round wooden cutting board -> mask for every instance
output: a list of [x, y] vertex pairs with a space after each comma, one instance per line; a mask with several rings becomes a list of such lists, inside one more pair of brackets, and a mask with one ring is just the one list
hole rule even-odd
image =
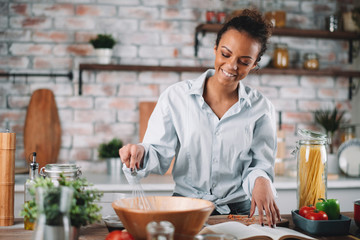
[[37, 152], [37, 160], [40, 168], [50, 163], [56, 163], [61, 145], [61, 128], [59, 116], [53, 92], [48, 89], [39, 89], [34, 92], [30, 100], [27, 111], [24, 130], [24, 144], [26, 161], [27, 160], [28, 162], [32, 152]]

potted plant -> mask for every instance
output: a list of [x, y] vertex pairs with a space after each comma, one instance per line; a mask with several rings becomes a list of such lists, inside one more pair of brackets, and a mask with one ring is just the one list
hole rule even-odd
[[91, 43], [95, 50], [95, 52], [98, 58], [98, 63], [103, 64], [109, 64], [111, 60], [112, 53], [112, 49], [116, 43], [115, 39], [109, 34], [98, 34], [96, 38], [89, 41]]
[[98, 155], [100, 159], [105, 159], [107, 163], [107, 173], [110, 175], [114, 176], [118, 176], [122, 174], [122, 165], [121, 161], [119, 157], [119, 150], [123, 145], [123, 141], [117, 138], [114, 138], [110, 141], [105, 143], [100, 144], [98, 148]]
[[[34, 199], [24, 203], [21, 215], [34, 222], [36, 219], [38, 225], [40, 221], [44, 226], [39, 233], [35, 232], [35, 234], [46, 234], [48, 240], [51, 235], [51, 239], [62, 239], [52, 235], [59, 230], [53, 230], [58, 228], [59, 224], [63, 223], [63, 214], [61, 208], [64, 208], [64, 200], [69, 200], [68, 213], [71, 225], [70, 234], [70, 239], [74, 240], [79, 238], [78, 237], [80, 227], [100, 221], [101, 217], [100, 211], [101, 209], [95, 202], [100, 200], [102, 193], [98, 192], [96, 189], [90, 188], [92, 185], [88, 183], [85, 178], [81, 178], [74, 180], [67, 180], [61, 173], [61, 177], [58, 182], [60, 184], [56, 184], [49, 178], [39, 177], [35, 179], [35, 185], [29, 190]], [[36, 194], [38, 194], [37, 201], [35, 201]], [[43, 204], [38, 205], [40, 199]], [[42, 196], [38, 197], [40, 193]], [[42, 215], [44, 217], [38, 217]]]
[[334, 153], [334, 135], [337, 130], [339, 130], [340, 126], [341, 123], [343, 118], [344, 112], [340, 112], [335, 108], [333, 109], [319, 110], [315, 111], [315, 119], [316, 123], [320, 125], [325, 131], [329, 140], [329, 144], [328, 165], [328, 173], [332, 174], [336, 174], [339, 173], [339, 170], [337, 158], [335, 154]]

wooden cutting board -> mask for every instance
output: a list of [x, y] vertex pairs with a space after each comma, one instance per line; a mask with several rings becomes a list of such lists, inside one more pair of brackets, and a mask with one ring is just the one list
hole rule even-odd
[[[210, 216], [207, 222], [207, 224], [212, 225], [229, 221], [238, 221], [246, 225], [250, 225], [252, 224], [259, 223], [259, 216], [254, 216], [250, 218], [249, 219], [247, 215], [217, 215], [213, 216]], [[285, 219], [281, 219], [281, 221], [276, 220], [276, 226], [288, 227], [289, 225], [289, 220]], [[267, 225], [267, 221], [265, 216], [264, 224]]]
[[27, 111], [24, 130], [24, 144], [26, 161], [28, 161], [33, 151], [37, 153], [37, 160], [40, 168], [50, 163], [56, 163], [57, 161], [61, 143], [61, 128], [59, 116], [53, 92], [48, 89], [39, 89], [34, 92], [30, 100]]

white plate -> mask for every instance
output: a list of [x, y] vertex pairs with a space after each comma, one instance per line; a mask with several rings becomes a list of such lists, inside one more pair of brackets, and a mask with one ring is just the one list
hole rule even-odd
[[340, 168], [346, 175], [354, 177], [359, 177], [360, 175], [360, 139], [352, 139], [347, 141], [340, 145], [338, 152], [339, 166]]

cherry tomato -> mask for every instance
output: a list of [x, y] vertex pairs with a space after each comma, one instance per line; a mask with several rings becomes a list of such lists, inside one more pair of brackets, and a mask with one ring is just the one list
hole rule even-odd
[[313, 210], [315, 211], [310, 212], [305, 215], [305, 218], [311, 220], [328, 220], [328, 218], [327, 214], [323, 211]]
[[304, 217], [309, 213], [314, 211], [316, 209], [315, 206], [309, 205], [311, 206], [305, 206], [301, 207], [299, 211], [299, 215], [303, 216]]
[[129, 233], [125, 231], [116, 230], [111, 232], [106, 236], [105, 240], [134, 240], [134, 238]]

